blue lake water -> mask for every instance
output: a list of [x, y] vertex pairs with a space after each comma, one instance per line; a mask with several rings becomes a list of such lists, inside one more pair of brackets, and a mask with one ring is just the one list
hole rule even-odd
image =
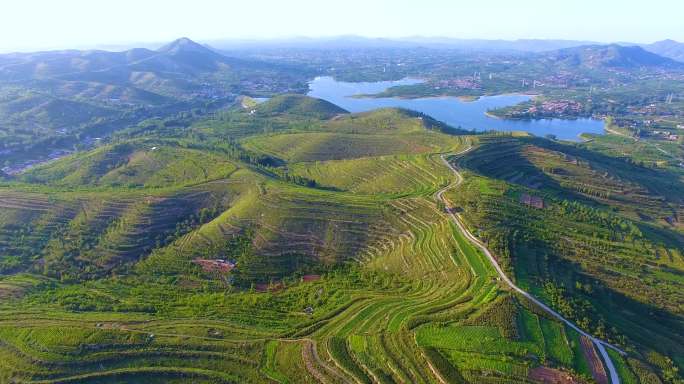
[[396, 81], [349, 83], [336, 81], [331, 77], [317, 77], [309, 83], [310, 91], [307, 95], [329, 101], [351, 112], [362, 112], [385, 107], [399, 107], [419, 111], [454, 127], [478, 131], [496, 130], [501, 131], [525, 131], [541, 137], [553, 133], [558, 139], [578, 141], [581, 133], [604, 134], [604, 121], [593, 119], [575, 119], [507, 120], [488, 117], [485, 113], [491, 109], [514, 105], [530, 99], [528, 95], [514, 95], [484, 96], [475, 101], [463, 101], [455, 97], [435, 97], [411, 99], [393, 98], [360, 98], [351, 96], [362, 94], [375, 94], [383, 91], [392, 86], [416, 84], [422, 80], [408, 78]]

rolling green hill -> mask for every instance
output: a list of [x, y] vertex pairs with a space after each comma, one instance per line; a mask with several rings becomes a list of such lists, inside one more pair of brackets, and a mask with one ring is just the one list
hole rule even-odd
[[438, 159], [433, 156], [425, 155], [391, 155], [351, 159], [307, 162], [292, 164], [290, 168], [292, 174], [316, 181], [321, 186], [363, 194], [394, 193], [418, 193], [422, 191], [432, 191], [436, 188], [447, 184], [450, 176], [448, 172], [439, 166]]
[[[681, 332], [684, 321], [681, 303], [684, 236], [679, 223], [671, 218], [681, 216], [681, 184], [665, 171], [642, 167], [586, 150], [581, 146], [559, 144], [539, 139], [507, 139], [486, 140], [459, 163], [468, 171], [462, 192], [451, 197], [463, 208], [466, 221], [495, 251], [521, 286], [554, 305], [564, 314], [598, 334], [625, 345], [631, 351], [647, 359], [660, 359], [663, 355], [682, 356]], [[536, 196], [542, 202], [543, 208], [526, 203], [524, 196]], [[650, 321], [643, 321], [644, 313], [648, 313]]]
[[299, 117], [307, 117], [319, 119], [327, 119], [348, 112], [337, 106], [324, 100], [311, 98], [301, 95], [291, 94], [293, 95], [279, 95], [257, 106], [255, 109], [257, 113], [267, 116], [271, 116], [283, 114], [290, 114]]
[[68, 186], [83, 185], [98, 186], [163, 187], [173, 185], [198, 183], [228, 177], [236, 168], [232, 163], [219, 156], [195, 150], [182, 148], [163, 141], [133, 141], [119, 144], [104, 146], [82, 155], [78, 155], [31, 169], [21, 176], [20, 180], [33, 183]]
[[393, 109], [385, 109], [357, 115], [345, 115], [335, 119], [319, 123], [306, 125], [304, 129], [286, 130], [272, 134], [247, 138], [243, 142], [245, 148], [277, 157], [292, 162], [334, 160], [379, 156], [395, 154], [411, 154], [445, 152], [457, 147], [461, 141], [456, 137], [444, 135], [438, 130], [443, 127], [435, 125], [430, 121], [403, 110]]
[[[681, 228], [666, 219], [681, 208], [680, 185], [655, 171], [576, 145], [505, 135], [462, 136], [425, 116], [394, 108], [353, 115], [320, 100], [286, 95], [256, 106], [237, 107], [190, 126], [152, 123], [122, 131], [107, 144], [34, 168], [0, 184], [0, 382], [62, 383], [66, 382], [329, 383], [533, 383], [571, 378], [577, 382], [604, 382], [606, 371], [592, 342], [507, 286], [485, 254], [459, 228], [450, 213], [458, 213], [518, 283], [587, 330], [624, 348], [628, 354], [610, 353], [624, 383], [675, 382], [681, 362]], [[545, 208], [532, 208], [522, 194], [541, 196]], [[462, 168], [463, 181], [444, 163], [443, 157]], [[637, 320], [646, 314], [659, 320], [651, 325]]]

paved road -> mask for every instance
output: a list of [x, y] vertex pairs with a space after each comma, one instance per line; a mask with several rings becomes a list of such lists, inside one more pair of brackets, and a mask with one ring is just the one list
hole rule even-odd
[[[548, 313], [560, 320], [579, 333], [589, 338], [596, 346], [599, 352], [602, 356], [610, 375], [611, 384], [620, 384], [620, 380], [615, 367], [605, 348], [606, 346], [615, 350], [624, 355], [626, 353], [612, 344], [596, 338], [584, 331], [555, 311], [537, 299], [527, 292], [523, 290], [510, 280], [491, 253], [483, 243], [468, 231], [466, 227], [463, 225], [459, 215], [455, 214], [450, 209], [449, 214], [453, 221], [468, 240], [470, 241], [486, 255], [503, 281], [512, 289], [536, 304]], [[448, 208], [449, 202], [443, 195], [446, 191], [459, 185], [463, 182], [463, 178], [458, 169], [446, 160], [445, 155], [441, 155], [442, 160], [452, 171], [457, 178], [454, 182], [437, 192], [436, 197], [444, 203]], [[468, 148], [454, 155], [462, 155], [473, 148], [468, 146]]]

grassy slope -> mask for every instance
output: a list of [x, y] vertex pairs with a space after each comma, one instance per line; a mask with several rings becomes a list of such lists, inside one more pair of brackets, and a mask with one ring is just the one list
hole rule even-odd
[[273, 97], [263, 104], [254, 107], [255, 111], [260, 115], [267, 116], [276, 116], [284, 114], [314, 118], [319, 119], [327, 119], [342, 114], [348, 113], [347, 111], [335, 105], [324, 100], [312, 98], [301, 95], [293, 94], [281, 95]]
[[[295, 125], [282, 125], [283, 110], [270, 117], [247, 117], [243, 111], [216, 122], [197, 125], [192, 131], [219, 137], [231, 131], [230, 120], [241, 124], [262, 118], [261, 126], [281, 127], [284, 136], [298, 136], [304, 148], [285, 156], [285, 148], [273, 144], [282, 139], [269, 133], [245, 139], [248, 148], [283, 156], [287, 172], [315, 179], [318, 185], [338, 190], [312, 188], [288, 183], [269, 168], [242, 161], [221, 159], [225, 152], [163, 148], [164, 163], [177, 165], [157, 167], [148, 157], [138, 163], [140, 147], [125, 151], [115, 166], [100, 167], [102, 154], [96, 151], [49, 165], [67, 176], [50, 179], [51, 171], [37, 169], [33, 177], [44, 176], [40, 184], [11, 184], [3, 188], [2, 251], [20, 261], [5, 272], [46, 270], [55, 279], [18, 275], [0, 280], [0, 294], [12, 300], [0, 303], [0, 380], [62, 382], [66, 377], [75, 382], [127, 381], [262, 382], [439, 382], [439, 376], [476, 382], [527, 381], [527, 369], [542, 363], [585, 374], [576, 350], [567, 348], [573, 336], [500, 288], [486, 259], [462, 237], [431, 196], [451, 177], [434, 153], [459, 149], [466, 141], [436, 132], [433, 123], [402, 111], [391, 110], [312, 121], [305, 108], [288, 117]], [[195, 257], [235, 257], [238, 261], [234, 288], [213, 273], [205, 273], [188, 261]], [[254, 293], [248, 284], [278, 279], [286, 288], [280, 292]], [[225, 173], [210, 177], [196, 177], [197, 169], [213, 162], [225, 163]], [[405, 145], [358, 149], [354, 144], [375, 137]], [[320, 135], [351, 138], [348, 147], [317, 141]], [[460, 347], [442, 341], [474, 334], [477, 340]], [[302, 284], [296, 276], [312, 272], [322, 274], [322, 280]], [[144, 185], [133, 189], [115, 185], [113, 181]], [[174, 162], [175, 157], [195, 159], [192, 164]], [[311, 162], [329, 150], [320, 162]], [[303, 311], [311, 305], [312, 315]]]
[[134, 141], [120, 144], [104, 146], [85, 154], [72, 156], [64, 160], [47, 164], [30, 170], [22, 175], [21, 179], [28, 182], [62, 186], [86, 185], [91, 186], [133, 186], [160, 187], [189, 184], [227, 177], [236, 168], [233, 164], [220, 156], [180, 147], [171, 142], [157, 141]]
[[[684, 236], [676, 222], [669, 224], [666, 218], [679, 215], [681, 196], [673, 192], [682, 189], [676, 178], [668, 177], [663, 170], [645, 168], [585, 150], [580, 147], [526, 139], [498, 139], [484, 144], [461, 161], [469, 176], [461, 194], [453, 198], [465, 211], [464, 216], [515, 275], [520, 285], [536, 294], [585, 327], [627, 346], [637, 354], [659, 353], [681, 362], [682, 353], [680, 336], [684, 327], [681, 303], [684, 263], [681, 252]], [[545, 209], [528, 208], [519, 202], [523, 192], [545, 199]], [[663, 373], [671, 368], [671, 363], [652, 364]], [[653, 321], [643, 322], [644, 313], [648, 313]]]
[[389, 156], [370, 157], [346, 160], [335, 160], [297, 163], [289, 166], [292, 173], [315, 181], [322, 186], [362, 194], [394, 193], [395, 194], [428, 192], [447, 184], [450, 176], [449, 171], [438, 166], [438, 156], [422, 155], [391, 155]]
[[430, 122], [419, 116], [414, 116], [404, 111], [393, 109], [386, 109], [370, 113], [344, 116], [340, 118], [327, 121], [325, 124], [309, 126], [306, 130], [286, 131], [270, 135], [253, 137], [245, 140], [244, 144], [246, 148], [271, 155], [292, 162], [335, 160], [396, 154], [412, 154], [442, 152], [455, 148], [460, 142], [456, 137], [443, 135]]

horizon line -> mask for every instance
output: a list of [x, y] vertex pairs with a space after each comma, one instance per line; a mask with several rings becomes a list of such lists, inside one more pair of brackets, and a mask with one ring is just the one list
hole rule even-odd
[[412, 40], [418, 39], [433, 40], [444, 40], [446, 45], [449, 41], [502, 42], [540, 41], [573, 42], [604, 45], [615, 44], [647, 45], [665, 41], [680, 42], [668, 37], [649, 42], [641, 42], [625, 40], [593, 40], [565, 38], [522, 37], [513, 39], [499, 38], [457, 37], [442, 35], [413, 35], [397, 37], [383, 36], [373, 36], [353, 34], [340, 34], [336, 35], [294, 35], [282, 37], [253, 36], [201, 38], [196, 39], [185, 36], [163, 41], [126, 41], [88, 44], [82, 43], [69, 46], [49, 46], [18, 48], [0, 48], [0, 54], [25, 53], [75, 50], [82, 51], [95, 50], [114, 51], [118, 49], [126, 50], [136, 48], [156, 49], [171, 42], [184, 38], [207, 45], [214, 43], [230, 42], [239, 43], [254, 43], [285, 42], [299, 40], [310, 40], [314, 42], [318, 40], [350, 39], [352, 38], [378, 41], [415, 43], [420, 43]]

